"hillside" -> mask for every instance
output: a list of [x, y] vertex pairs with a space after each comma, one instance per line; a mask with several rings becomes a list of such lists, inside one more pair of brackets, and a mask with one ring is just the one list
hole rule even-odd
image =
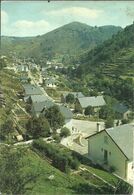
[[[53, 166], [50, 159], [45, 157], [45, 155], [41, 155], [38, 151], [34, 151], [33, 147], [15, 146], [8, 148], [2, 145], [0, 149], [1, 153], [0, 159], [1, 159], [0, 167], [2, 171], [0, 173], [0, 182], [1, 192], [5, 194], [19, 194], [71, 194], [87, 194], [88, 191], [94, 194], [98, 194], [98, 192], [106, 192], [106, 188], [99, 190], [103, 185], [108, 188], [107, 184], [105, 185], [103, 181], [97, 177], [93, 176], [93, 173], [96, 172], [96, 175], [100, 175], [105, 180], [114, 185], [115, 181], [115, 186], [118, 181], [116, 177], [105, 171], [90, 167], [91, 166], [86, 166], [91, 172], [91, 174], [88, 170], [84, 171], [80, 169], [77, 171], [71, 170], [70, 174], [65, 172], [61, 171]], [[11, 161], [8, 159], [12, 159]], [[85, 167], [84, 165], [81, 166]]]
[[20, 37], [7, 37], [3, 36], [1, 42], [2, 51], [3, 53], [7, 52], [14, 51], [20, 56], [29, 56], [27, 57], [34, 56], [39, 58], [42, 57], [48, 57], [50, 58], [59, 55], [74, 55], [78, 54], [78, 53], [88, 49], [90, 50], [104, 41], [112, 37], [112, 35], [117, 33], [117, 32], [121, 30], [121, 27], [109, 26], [96, 27], [92, 27], [82, 23], [77, 22], [73, 22], [68, 24], [54, 30], [46, 34], [40, 36], [32, 37], [18, 38]]
[[80, 82], [86, 83], [87, 89], [93, 89], [98, 92], [103, 91], [104, 94], [114, 98], [119, 101], [122, 102], [130, 108], [133, 109], [133, 102], [134, 70], [134, 24], [126, 27], [123, 31], [118, 33], [111, 38], [111, 39], [106, 41], [102, 44], [94, 49], [86, 52], [79, 57], [80, 65], [74, 72], [73, 78], [76, 77], [80, 80]]
[[134, 64], [134, 24], [131, 25], [126, 27], [123, 31], [119, 32], [115, 35], [109, 40], [105, 41], [104, 43], [92, 50], [86, 52], [80, 56], [80, 60], [81, 64], [77, 71], [78, 75], [83, 74], [87, 74], [90, 72], [94, 73], [97, 72], [105, 75], [112, 76], [118, 75], [127, 76], [133, 76]]

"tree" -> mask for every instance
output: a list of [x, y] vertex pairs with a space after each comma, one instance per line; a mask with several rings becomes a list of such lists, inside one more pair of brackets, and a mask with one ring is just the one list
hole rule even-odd
[[105, 123], [105, 128], [110, 128], [114, 126], [114, 119], [112, 118], [107, 118], [107, 119]]
[[100, 191], [99, 188], [96, 187], [88, 183], [80, 183], [74, 186], [73, 187], [73, 188], [77, 195], [78, 194], [99, 194]]
[[[18, 149], [17, 147], [13, 148], [14, 147], [10, 145], [10, 147], [8, 146], [1, 146], [0, 149], [0, 173], [0, 192], [4, 194], [24, 194], [28, 191], [26, 190], [30, 190], [34, 187], [30, 185], [28, 188], [27, 184], [30, 183], [31, 185], [31, 182], [34, 183], [41, 172], [40, 171], [40, 167], [39, 165], [37, 169], [33, 168], [33, 164], [31, 160], [28, 156], [27, 153], [27, 149], [25, 148], [19, 147]], [[28, 169], [26, 169], [28, 167], [30, 168]], [[32, 166], [32, 169], [30, 169], [31, 168]]]
[[115, 194], [132, 194], [133, 188], [131, 185], [122, 180], [118, 180], [117, 185], [116, 183]]
[[75, 102], [75, 112], [78, 113], [82, 113], [83, 110], [82, 109], [81, 104], [80, 106], [79, 102]]
[[50, 126], [47, 119], [45, 117], [41, 116], [39, 118], [35, 118], [35, 117], [31, 119], [30, 118], [26, 126], [27, 130], [28, 135], [29, 134], [34, 138], [38, 138], [42, 136], [42, 137], [46, 137], [49, 136], [50, 132]]
[[31, 111], [31, 105], [32, 104], [28, 103], [26, 104], [26, 108], [25, 108], [28, 113], [32, 112]]
[[28, 78], [28, 83], [31, 83], [31, 78]]
[[126, 124], [130, 122], [129, 121], [128, 119], [122, 119], [121, 122], [122, 124]]
[[75, 100], [74, 95], [70, 93], [66, 96], [66, 103], [68, 103], [73, 104]]
[[51, 107], [46, 110], [45, 115], [45, 116], [49, 123], [52, 129], [55, 130], [59, 128], [64, 125], [65, 121], [65, 119], [61, 112], [60, 111], [59, 107], [56, 105], [55, 105]]
[[119, 181], [115, 182], [117, 183], [113, 182], [113, 186], [115, 186], [114, 188], [106, 184], [103, 185], [100, 189], [100, 193], [97, 194], [106, 194], [104, 193], [111, 194], [132, 194], [133, 188], [131, 185], [120, 179], [117, 180]]
[[95, 90], [92, 90], [89, 92], [89, 96], [98, 96], [98, 92], [94, 89]]
[[7, 66], [7, 63], [5, 59], [4, 58], [0, 58], [0, 69], [2, 69]]
[[2, 139], [6, 139], [6, 137], [7, 137], [14, 131], [14, 127], [13, 120], [9, 118], [7, 118], [5, 122], [3, 122], [5, 123], [1, 125], [0, 130], [0, 138]]
[[103, 105], [99, 111], [99, 117], [103, 119], [107, 119], [109, 117], [113, 117], [114, 115], [113, 111], [110, 105], [105, 105], [104, 107]]
[[93, 115], [94, 114], [94, 110], [93, 107], [89, 106], [85, 108], [85, 110], [84, 114], [87, 115]]
[[61, 130], [60, 136], [63, 137], [71, 136], [70, 135], [70, 131], [67, 127], [63, 127]]
[[61, 139], [62, 138], [58, 135], [60, 134], [53, 134], [53, 139], [54, 139], [56, 143], [60, 143]]

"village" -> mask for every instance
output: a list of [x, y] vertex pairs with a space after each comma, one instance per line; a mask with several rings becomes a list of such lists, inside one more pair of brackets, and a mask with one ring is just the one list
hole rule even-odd
[[78, 1], [63, 1], [59, 2], [50, 0], [46, 1], [3, 1], [1, 3], [1, 35], [0, 76], [0, 188], [0, 194], [23, 195], [74, 195], [107, 194], [111, 195], [128, 194], [133, 194], [134, 188], [134, 69], [134, 16], [133, 11], [134, 3], [128, 1], [108, 2]]
[[[63, 65], [59, 63], [47, 61], [46, 66], [42, 67], [36, 64], [34, 60], [18, 59], [14, 56], [13, 63], [6, 67], [5, 70], [13, 72], [19, 79], [18, 81], [21, 86], [21, 90], [15, 92], [18, 98], [12, 110], [12, 112], [16, 126], [16, 131], [13, 137], [17, 141], [13, 144], [18, 145], [30, 144], [34, 141], [30, 137], [26, 137], [25, 132], [25, 127], [20, 124], [33, 117], [38, 118], [46, 113], [47, 109], [57, 106], [60, 112], [65, 119], [63, 127], [57, 128], [55, 137], [51, 135], [42, 138], [43, 140], [48, 143], [58, 142], [69, 149], [74, 151], [85, 157], [90, 159], [94, 164], [98, 164], [106, 170], [109, 170], [119, 177], [132, 184], [133, 180], [133, 134], [133, 129], [134, 127], [132, 122], [128, 124], [122, 124], [121, 119], [127, 120], [132, 113], [124, 104], [115, 104], [113, 108], [120, 117], [117, 117], [112, 127], [107, 127], [104, 121], [99, 116], [99, 110], [107, 104], [102, 92], [101, 94], [96, 96], [85, 96], [81, 91], [75, 92], [77, 91], [65, 90], [61, 88], [62, 84], [59, 78], [59, 75], [52, 71], [54, 69], [62, 69]], [[1, 106], [5, 108], [7, 106], [2, 89], [0, 89], [0, 100]], [[59, 139], [57, 137], [61, 134], [62, 128], [68, 132]], [[6, 55], [1, 57], [6, 60]], [[55, 97], [55, 91], [57, 95]], [[125, 144], [129, 142], [129, 144]]]

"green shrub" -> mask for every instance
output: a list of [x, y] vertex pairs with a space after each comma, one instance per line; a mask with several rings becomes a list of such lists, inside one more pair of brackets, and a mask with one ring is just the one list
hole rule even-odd
[[130, 122], [129, 121], [128, 119], [122, 119], [121, 122], [122, 124], [126, 124]]
[[53, 136], [53, 140], [54, 139], [56, 143], [60, 143], [61, 139], [61, 138], [58, 134], [54, 134]]
[[61, 130], [60, 136], [63, 137], [71, 136], [70, 135], [70, 131], [67, 127], [63, 127]]
[[58, 169], [67, 173], [69, 172], [70, 168], [73, 169], [78, 169], [79, 165], [79, 161], [75, 158], [73, 158], [72, 153], [68, 153], [64, 150], [59, 150], [59, 146], [57, 149], [56, 145], [52, 145], [45, 142], [41, 139], [37, 139], [39, 140], [35, 140], [32, 145], [34, 149], [35, 147], [40, 152], [42, 152], [40, 153], [46, 156], [52, 160], [52, 163], [54, 167], [58, 168]]
[[80, 162], [76, 159], [72, 159], [71, 164], [70, 163], [71, 168], [77, 170], [80, 164]]

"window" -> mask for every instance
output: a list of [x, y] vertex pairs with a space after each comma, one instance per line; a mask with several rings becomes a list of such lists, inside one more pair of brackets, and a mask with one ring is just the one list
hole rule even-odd
[[108, 144], [108, 137], [106, 136], [104, 136], [104, 143]]

